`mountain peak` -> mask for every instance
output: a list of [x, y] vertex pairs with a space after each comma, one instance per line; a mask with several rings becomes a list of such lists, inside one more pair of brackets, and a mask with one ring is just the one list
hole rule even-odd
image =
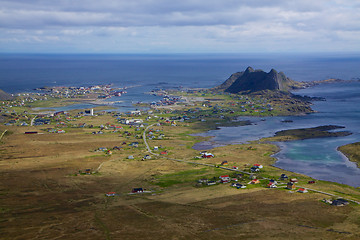
[[255, 92], [265, 90], [276, 90], [287, 91], [293, 88], [296, 88], [299, 83], [296, 82], [285, 76], [283, 72], [278, 73], [275, 69], [271, 69], [269, 73], [267, 73], [261, 70], [255, 70], [251, 67], [247, 67], [245, 71], [236, 73], [231, 75], [226, 81], [215, 89], [220, 90], [231, 93], [248, 92]]
[[245, 73], [250, 73], [256, 71], [251, 67], [250, 66], [246, 68], [248, 69], [245, 70]]

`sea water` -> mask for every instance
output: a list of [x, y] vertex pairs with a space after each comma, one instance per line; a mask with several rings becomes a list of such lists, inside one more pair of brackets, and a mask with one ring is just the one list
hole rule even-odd
[[[0, 89], [12, 93], [31, 91], [35, 88], [46, 86], [86, 86], [112, 83], [114, 87], [128, 87], [126, 95], [109, 100], [122, 102], [113, 106], [119, 111], [126, 111], [135, 110], [133, 103], [155, 101], [159, 98], [145, 93], [155, 89], [182, 88], [209, 88], [220, 84], [228, 78], [232, 73], [245, 70], [249, 66], [269, 72], [273, 68], [278, 71], [282, 71], [289, 77], [297, 81], [306, 81], [321, 80], [329, 78], [356, 79], [360, 78], [360, 55], [352, 54], [299, 54], [295, 55], [283, 54], [263, 54], [191, 55], [185, 54], [163, 55], [42, 55], [0, 54]], [[319, 112], [304, 116], [256, 118], [243, 118], [239, 120], [250, 120], [254, 124], [247, 126], [223, 128], [205, 133], [206, 136], [214, 136], [211, 142], [201, 143], [209, 147], [218, 146], [224, 144], [236, 144], [273, 135], [276, 131], [332, 124], [344, 126], [345, 130], [352, 131], [352, 135], [345, 137], [312, 139], [282, 143], [278, 143], [282, 151], [275, 155], [278, 159], [275, 166], [308, 175], [315, 178], [343, 183], [355, 186], [360, 186], [359, 169], [336, 150], [339, 145], [360, 141], [359, 130], [360, 82], [328, 84], [302, 90], [297, 94], [325, 97], [327, 101], [323, 102], [315, 102], [313, 108]], [[87, 104], [74, 107], [91, 107]], [[292, 120], [293, 122], [283, 122], [283, 120]]]
[[240, 117], [239, 120], [248, 120], [252, 122], [251, 125], [235, 127], [225, 127], [199, 134], [201, 136], [214, 136], [208, 141], [194, 145], [196, 149], [209, 149], [216, 146], [245, 143], [249, 141], [258, 140], [263, 137], [269, 137], [274, 135], [278, 131], [289, 129], [307, 128], [325, 125], [336, 125], [346, 127], [334, 131], [350, 131], [352, 135], [341, 137], [320, 138], [286, 142], [275, 143], [280, 147], [281, 151], [273, 156], [278, 159], [274, 166], [291, 171], [305, 174], [316, 179], [332, 181], [358, 187], [360, 184], [360, 170], [355, 163], [350, 162], [343, 154], [337, 151], [337, 147], [347, 144], [360, 141], [360, 82], [342, 83], [324, 84], [310, 88], [297, 91], [295, 94], [324, 97], [327, 101], [315, 101], [312, 108], [318, 112], [300, 116], [284, 116], [260, 118], [258, 117]]

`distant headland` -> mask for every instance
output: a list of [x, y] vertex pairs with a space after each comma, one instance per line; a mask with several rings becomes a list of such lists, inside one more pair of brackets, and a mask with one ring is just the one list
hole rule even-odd
[[251, 93], [258, 92], [266, 90], [275, 91], [283, 91], [287, 92], [291, 90], [305, 88], [325, 83], [349, 82], [354, 80], [347, 80], [337, 79], [333, 78], [324, 80], [307, 82], [300, 82], [293, 80], [286, 76], [283, 72], [279, 72], [274, 69], [267, 73], [265, 71], [258, 69], [254, 70], [252, 67], [248, 67], [245, 71], [233, 73], [225, 82], [211, 90], [220, 92], [235, 93]]

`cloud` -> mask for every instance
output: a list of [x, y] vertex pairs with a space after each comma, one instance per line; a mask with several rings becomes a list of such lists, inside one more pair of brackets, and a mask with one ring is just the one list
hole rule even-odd
[[[229, 51], [235, 47], [239, 50], [242, 45], [246, 49], [278, 49], [285, 48], [298, 50], [299, 45], [306, 49], [330, 49], [336, 44], [342, 44], [344, 48], [355, 47], [359, 51], [360, 47], [353, 44], [359, 39], [360, 25], [360, 5], [357, 1], [349, 0], [271, 0], [184, 0], [180, 1], [158, 0], [138, 0], [134, 1], [114, 0], [101, 1], [87, 0], [59, 0], [55, 1], [41, 0], [0, 0], [0, 33], [2, 43], [7, 43], [10, 47], [12, 39], [31, 41], [51, 44], [63, 42], [65, 47], [71, 43], [75, 46], [87, 46], [91, 51], [91, 44], [98, 45], [102, 40], [108, 48], [115, 47], [120, 51], [131, 49], [145, 50], [170, 48], [182, 50], [191, 49], [197, 49], [207, 51], [212, 49], [216, 46], [221, 47], [225, 51]], [[347, 42], [352, 43], [346, 47]], [[6, 44], [1, 49], [6, 48]]]
[[[198, 26], [221, 25], [241, 25], [251, 21], [290, 21], [287, 15], [304, 15], [305, 18], [307, 13], [316, 14], [326, 17], [326, 13], [333, 13], [332, 8], [337, 9], [345, 5], [336, 4], [332, 5], [324, 0], [313, 1], [305, 0], [300, 1], [284, 0], [241, 1], [235, 0], [187, 0], [179, 1], [157, 0], [146, 0], [128, 1], [109, 0], [105, 2], [97, 1], [70, 1], [66, 0], [54, 1], [35, 0], [23, 1], [15, 0], [13, 1], [0, 1], [2, 8], [0, 12], [0, 26], [4, 28], [29, 28], [69, 26], [121, 26], [125, 27], [138, 26]], [[342, 10], [348, 13], [356, 14], [355, 10], [351, 8], [345, 9], [344, 6]], [[353, 6], [350, 1], [347, 1], [349, 6]]]

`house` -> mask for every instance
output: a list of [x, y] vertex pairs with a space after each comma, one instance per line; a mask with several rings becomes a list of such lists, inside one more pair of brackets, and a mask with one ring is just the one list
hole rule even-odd
[[200, 179], [199, 178], [198, 183], [207, 183], [210, 181], [207, 179]]
[[250, 168], [250, 171], [253, 172], [258, 172], [261, 170], [258, 168], [253, 166], [253, 167]]
[[133, 155], [129, 155], [128, 158], [129, 159], [134, 159], [134, 156]]
[[202, 158], [210, 158], [214, 157], [214, 155], [210, 153], [204, 153], [202, 156]]
[[298, 183], [298, 180], [296, 178], [292, 178], [291, 177], [290, 182], [294, 183]]
[[133, 142], [129, 144], [129, 146], [136, 147], [138, 147], [139, 143], [137, 142]]
[[163, 151], [159, 154], [164, 155], [168, 154], [167, 153], [166, 151]]
[[230, 182], [230, 178], [229, 175], [224, 175], [219, 177], [222, 183], [226, 183]]
[[145, 154], [144, 159], [149, 160], [151, 159], [151, 156], [150, 155], [146, 155]]
[[116, 196], [116, 192], [110, 192], [106, 193], [106, 195], [107, 197]]
[[233, 166], [232, 169], [236, 169], [235, 170], [239, 168], [237, 166]]
[[257, 179], [252, 179], [254, 180], [251, 180], [250, 184], [257, 184], [261, 182]]
[[299, 188], [297, 192], [303, 193], [307, 193], [309, 191], [307, 189], [303, 188]]
[[349, 204], [349, 202], [347, 200], [339, 198], [340, 199], [334, 200], [332, 201], [331, 205], [336, 206], [344, 206]]
[[289, 177], [285, 174], [281, 174], [280, 179], [281, 180], [287, 180], [288, 178]]
[[216, 185], [216, 182], [214, 181], [209, 181], [206, 183], [208, 186], [212, 185]]
[[270, 178], [269, 183], [276, 184], [277, 184], [277, 181], [273, 179], [271, 179]]
[[154, 150], [156, 151], [160, 148], [158, 146], [154, 146]]
[[236, 188], [238, 189], [243, 188], [241, 189], [246, 188], [246, 185], [241, 184], [237, 183]]
[[85, 172], [85, 174], [89, 174], [87, 175], [91, 174], [91, 169], [86, 169]]
[[312, 180], [313, 181], [308, 181], [308, 184], [314, 184], [316, 182]]
[[277, 188], [277, 185], [274, 183], [268, 183], [267, 186], [269, 188]]
[[238, 183], [233, 183], [232, 182], [231, 187], [236, 187], [238, 189], [242, 188], [246, 188], [246, 186], [242, 184]]
[[272, 179], [268, 181], [270, 182], [267, 184], [268, 189], [269, 188], [277, 188], [277, 181], [276, 181], [273, 179]]
[[221, 165], [228, 165], [228, 160], [227, 162], [226, 160], [222, 162]]
[[287, 185], [287, 189], [292, 190], [296, 188], [295, 184], [291, 182], [288, 182]]
[[144, 192], [143, 188], [133, 188], [131, 192], [134, 193], [143, 193]]
[[262, 167], [263, 169], [263, 165], [259, 164], [254, 164], [253, 166], [261, 169]]
[[130, 115], [141, 115], [141, 111], [137, 110], [129, 112], [132, 114]]

